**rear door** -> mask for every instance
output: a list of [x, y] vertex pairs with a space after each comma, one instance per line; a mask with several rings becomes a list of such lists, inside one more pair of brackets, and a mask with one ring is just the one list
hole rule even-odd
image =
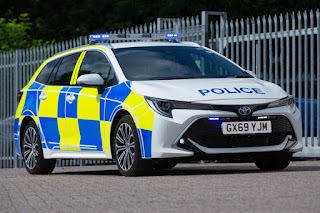
[[38, 92], [39, 102], [38, 114], [41, 128], [45, 140], [47, 144], [47, 148], [55, 150], [68, 150], [68, 135], [66, 125], [66, 114], [65, 110], [66, 102], [66, 94], [70, 87], [70, 83], [72, 74], [79, 57], [81, 53], [75, 53], [56, 60], [56, 63], [52, 71], [49, 75], [45, 75], [42, 70], [37, 79], [41, 80], [43, 74], [43, 78], [47, 80], [44, 85], [42, 89]]
[[60, 63], [60, 58], [52, 61], [45, 65], [45, 66], [39, 74], [36, 79], [36, 81], [43, 84], [38, 91], [38, 104], [37, 108], [39, 121], [39, 125], [42, 138], [41, 139], [42, 141], [46, 141], [46, 148], [53, 149], [60, 149], [60, 140], [64, 140], [60, 136], [60, 134], [57, 123], [58, 123], [58, 114], [59, 108], [58, 106], [59, 94], [62, 87], [58, 86], [48, 85], [48, 81], [51, 76], [53, 76]]
[[77, 112], [76, 110], [77, 106], [77, 95], [73, 95], [81, 90], [81, 88], [74, 88], [71, 86], [72, 78], [73, 73], [78, 69], [78, 65], [81, 60], [81, 51], [64, 57], [62, 58], [56, 73], [50, 84], [63, 87], [60, 91], [59, 102], [59, 106], [58, 117], [58, 126], [60, 134], [60, 148], [64, 150], [69, 150], [73, 148], [78, 146], [80, 139], [80, 135], [78, 126], [75, 120]]

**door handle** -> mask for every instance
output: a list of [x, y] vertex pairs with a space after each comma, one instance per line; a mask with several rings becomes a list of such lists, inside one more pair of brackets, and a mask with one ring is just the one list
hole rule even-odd
[[67, 96], [66, 99], [69, 103], [70, 104], [75, 100], [75, 96], [72, 94], [71, 94]]
[[45, 101], [43, 100], [47, 99], [47, 97], [45, 93], [46, 92], [44, 92], [40, 94], [39, 98], [41, 101]]

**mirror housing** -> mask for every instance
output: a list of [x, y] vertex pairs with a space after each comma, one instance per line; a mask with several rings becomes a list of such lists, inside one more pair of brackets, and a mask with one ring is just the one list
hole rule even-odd
[[88, 86], [95, 87], [103, 87], [104, 85], [104, 81], [102, 77], [98, 74], [83, 74], [85, 75], [81, 75], [77, 80], [77, 84], [84, 87]]
[[253, 71], [246, 70], [246, 72], [255, 78], [257, 78], [257, 77]]

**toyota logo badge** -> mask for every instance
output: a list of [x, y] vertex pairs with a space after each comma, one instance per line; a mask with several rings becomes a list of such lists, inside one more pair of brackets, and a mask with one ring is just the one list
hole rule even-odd
[[249, 115], [251, 112], [251, 108], [247, 106], [243, 106], [238, 109], [239, 114], [244, 115]]

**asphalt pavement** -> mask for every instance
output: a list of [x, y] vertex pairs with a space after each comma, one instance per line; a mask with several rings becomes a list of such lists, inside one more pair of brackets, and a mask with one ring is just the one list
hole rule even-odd
[[29, 175], [25, 169], [0, 169], [0, 212], [142, 212], [320, 212], [320, 161], [304, 161], [302, 162], [292, 162], [286, 170], [274, 172], [262, 172], [252, 163], [220, 163], [198, 164], [179, 164], [173, 169], [159, 171], [147, 176], [139, 177], [121, 177], [115, 165], [101, 166], [68, 167], [56, 168], [51, 175]]

